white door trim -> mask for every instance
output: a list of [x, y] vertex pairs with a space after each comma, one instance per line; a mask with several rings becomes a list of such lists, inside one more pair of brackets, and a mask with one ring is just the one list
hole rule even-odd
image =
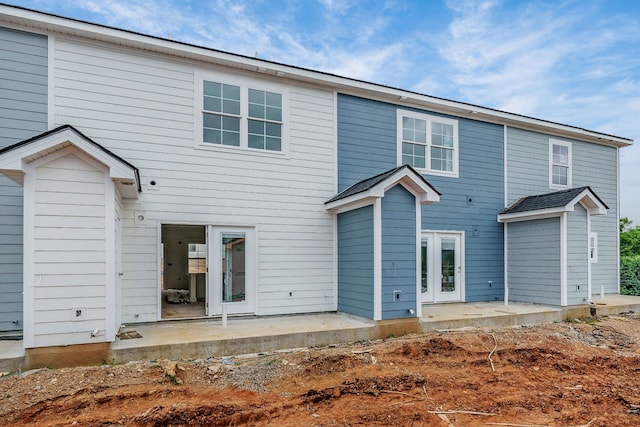
[[[432, 303], [458, 301], [462, 302], [466, 299], [465, 284], [465, 232], [454, 230], [422, 230], [420, 236], [420, 245], [418, 248], [420, 255], [422, 250], [422, 241], [427, 240], [427, 253], [428, 293], [421, 293], [421, 283], [418, 284], [418, 290], [420, 297], [419, 301], [422, 303]], [[441, 281], [441, 246], [442, 238], [452, 237], [455, 239], [456, 261], [455, 271], [457, 288], [453, 295], [448, 295], [438, 291]], [[417, 267], [421, 278], [421, 256]]]
[[[207, 264], [208, 268], [207, 281], [207, 298], [208, 302], [207, 315], [212, 316], [222, 314], [223, 303], [228, 314], [256, 314], [257, 288], [257, 248], [255, 227], [246, 227], [209, 225], [207, 229]], [[222, 302], [222, 277], [220, 269], [222, 257], [221, 248], [222, 243], [221, 238], [223, 233], [245, 233], [245, 300], [241, 302]]]

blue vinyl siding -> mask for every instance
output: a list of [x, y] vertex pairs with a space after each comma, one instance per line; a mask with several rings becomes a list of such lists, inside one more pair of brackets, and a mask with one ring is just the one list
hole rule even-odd
[[581, 204], [576, 204], [573, 212], [569, 212], [567, 218], [567, 291], [568, 305], [584, 304], [588, 296], [588, 242], [587, 219], [587, 212]]
[[[417, 247], [416, 232], [416, 210], [415, 197], [400, 185], [396, 185], [387, 191], [382, 199], [382, 319], [390, 319], [416, 316], [410, 313], [409, 308], [416, 310], [416, 251]], [[393, 291], [401, 291], [399, 300], [395, 300]]]
[[[422, 206], [422, 229], [465, 231], [465, 275], [466, 301], [491, 301], [502, 298], [504, 280], [503, 225], [497, 222], [497, 214], [504, 206], [504, 168], [503, 155], [504, 131], [502, 126], [461, 118], [445, 116], [459, 120], [459, 178], [424, 175], [427, 180], [443, 194], [440, 202]], [[338, 95], [338, 185], [341, 190], [356, 182], [397, 166], [397, 110], [408, 108], [346, 95]], [[429, 111], [423, 111], [429, 114], [438, 115]], [[489, 288], [488, 281], [494, 284]]]
[[509, 253], [508, 261], [509, 301], [546, 304], [559, 306], [561, 302], [560, 297], [560, 219], [556, 217], [545, 219], [517, 222], [507, 224], [508, 248]]
[[[618, 293], [618, 244], [617, 240], [618, 226], [617, 185], [618, 170], [617, 172], [618, 152], [616, 148], [576, 140], [560, 139], [571, 143], [572, 151], [572, 187], [590, 186], [593, 190], [610, 208], [605, 216], [592, 216], [592, 231], [598, 232], [598, 262], [592, 265], [592, 280], [593, 292], [599, 294], [601, 285], [609, 293]], [[557, 191], [549, 188], [549, 135], [512, 128], [507, 129], [507, 195], [508, 203], [512, 203], [520, 197]]]
[[374, 236], [373, 206], [372, 205], [338, 214], [337, 221], [338, 237], [338, 311], [373, 319], [374, 312]]
[[[0, 149], [47, 130], [47, 37], [4, 28], [0, 28], [0, 79], [3, 83], [0, 87]], [[0, 174], [0, 331], [22, 329], [22, 285], [23, 281], [22, 266], [23, 214], [22, 187]]]

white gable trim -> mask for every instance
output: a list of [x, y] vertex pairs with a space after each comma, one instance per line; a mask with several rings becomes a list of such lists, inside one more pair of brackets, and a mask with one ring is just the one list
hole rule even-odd
[[408, 191], [417, 198], [420, 204], [426, 204], [440, 201], [440, 194], [429, 185], [419, 176], [409, 168], [403, 168], [372, 187], [363, 191], [325, 205], [325, 210], [335, 213], [339, 213], [352, 210], [367, 205], [372, 204], [377, 199], [381, 199], [384, 195], [386, 191], [398, 184], [402, 185]]
[[50, 155], [71, 145], [107, 167], [109, 177], [117, 183], [121, 194], [123, 198], [138, 198], [138, 177], [135, 169], [100, 148], [70, 128], [65, 128], [16, 147], [0, 154], [0, 172], [4, 173], [20, 184], [24, 184], [24, 175], [27, 170], [27, 165], [36, 160]]
[[586, 209], [589, 216], [594, 215], [605, 215], [607, 210], [604, 204], [589, 190], [586, 189], [564, 206], [553, 208], [530, 211], [507, 214], [498, 214], [498, 222], [505, 223], [530, 220], [540, 219], [559, 216], [566, 212], [570, 212], [574, 211], [575, 205], [579, 203]]

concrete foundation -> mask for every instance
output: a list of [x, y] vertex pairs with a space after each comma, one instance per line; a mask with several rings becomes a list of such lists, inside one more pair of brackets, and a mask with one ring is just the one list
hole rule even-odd
[[109, 363], [124, 363], [135, 360], [153, 360], [161, 358], [180, 360], [270, 352], [287, 349], [326, 346], [334, 344], [381, 339], [389, 337], [465, 328], [495, 328], [556, 322], [571, 319], [640, 311], [640, 297], [609, 295], [603, 300], [598, 300], [589, 305], [566, 307], [551, 307], [532, 304], [504, 304], [500, 302], [460, 303], [423, 305], [423, 317], [380, 321], [376, 322], [339, 313], [243, 318], [229, 318], [227, 326], [223, 326], [220, 319], [162, 322], [128, 326], [123, 332], [135, 331], [142, 338], [118, 339], [112, 343], [104, 343], [40, 348], [23, 350], [21, 341], [0, 341], [0, 371], [22, 371], [42, 367], [52, 368]]

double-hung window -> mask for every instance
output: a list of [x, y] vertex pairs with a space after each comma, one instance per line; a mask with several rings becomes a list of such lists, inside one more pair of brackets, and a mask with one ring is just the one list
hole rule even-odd
[[571, 187], [571, 145], [569, 142], [554, 140], [550, 140], [549, 147], [549, 180], [550, 188], [567, 188]]
[[249, 82], [238, 84], [232, 84], [212, 79], [202, 79], [201, 130], [201, 139], [197, 142], [199, 146], [213, 147], [217, 146], [245, 148], [259, 150], [266, 152], [283, 152], [284, 129], [284, 97], [283, 92], [262, 88]]
[[458, 121], [449, 119], [410, 111], [398, 110], [398, 161], [400, 165], [407, 164], [423, 172], [437, 175], [458, 176]]

